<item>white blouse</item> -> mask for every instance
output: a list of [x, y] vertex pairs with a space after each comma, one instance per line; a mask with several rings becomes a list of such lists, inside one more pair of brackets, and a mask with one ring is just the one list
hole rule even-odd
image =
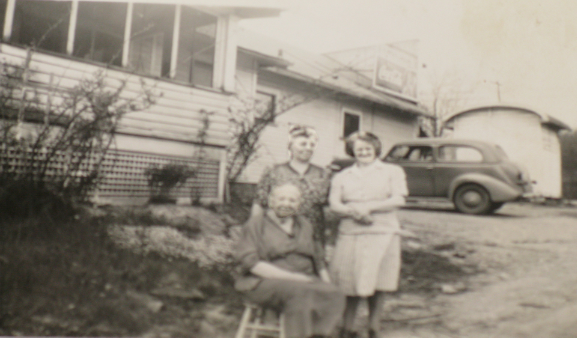
[[[399, 166], [377, 160], [369, 165], [364, 167], [360, 167], [356, 165], [351, 166], [336, 174], [332, 179], [329, 197], [329, 201], [338, 201], [345, 205], [349, 203], [360, 203], [372, 201], [385, 200], [395, 196], [401, 196], [406, 197], [408, 192], [404, 170]], [[401, 229], [395, 211], [394, 211], [372, 213], [373, 223], [369, 225], [362, 224], [357, 222], [351, 218], [343, 218], [340, 223], [338, 231], [342, 234], [353, 234], [384, 233], [395, 232]]]

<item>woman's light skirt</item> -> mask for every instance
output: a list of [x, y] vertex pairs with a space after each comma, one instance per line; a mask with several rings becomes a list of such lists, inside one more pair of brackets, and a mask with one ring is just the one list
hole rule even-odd
[[353, 234], [339, 234], [330, 265], [331, 279], [345, 295], [365, 297], [373, 295], [377, 291], [397, 291], [401, 264], [401, 253], [400, 236], [396, 232], [391, 233]]

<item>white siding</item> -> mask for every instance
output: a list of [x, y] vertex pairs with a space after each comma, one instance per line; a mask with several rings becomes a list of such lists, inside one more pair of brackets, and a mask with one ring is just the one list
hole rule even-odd
[[[157, 98], [157, 102], [146, 111], [130, 113], [122, 121], [120, 132], [141, 136], [150, 136], [178, 141], [191, 142], [197, 141], [198, 132], [202, 125], [202, 115], [201, 110], [212, 112], [207, 139], [208, 144], [218, 146], [225, 146], [229, 143], [228, 126], [228, 115], [227, 110], [230, 100], [229, 96], [210, 90], [197, 89], [191, 86], [178, 84], [165, 80], [145, 78], [146, 83], [150, 86], [154, 86], [156, 92], [163, 95]], [[106, 71], [106, 83], [111, 86], [117, 85], [122, 81], [127, 81], [123, 96], [130, 97], [139, 94], [141, 86], [140, 81], [141, 77], [124, 71], [109, 69], [86, 62], [79, 61], [66, 57], [58, 57], [38, 52], [32, 55], [31, 69], [33, 74], [30, 83], [38, 88], [46, 88], [51, 74], [54, 78], [54, 83], [61, 89], [68, 89], [74, 87], [82, 78], [90, 78], [96, 71]], [[21, 65], [27, 53], [24, 49], [2, 44], [0, 54], [6, 61], [16, 65]]]
[[[414, 138], [417, 122], [416, 117], [397, 111], [374, 110], [370, 105], [350, 101], [346, 102], [329, 97], [322, 97], [313, 101], [300, 105], [276, 118], [275, 124], [266, 128], [261, 138], [261, 145], [256, 158], [247, 168], [238, 181], [244, 183], [256, 183], [260, 177], [264, 169], [276, 163], [281, 163], [289, 160], [288, 147], [288, 129], [291, 124], [302, 124], [314, 127], [319, 135], [319, 142], [311, 162], [321, 166], [327, 166], [333, 159], [345, 157], [343, 134], [343, 110], [361, 114], [361, 130], [374, 132], [382, 139], [385, 152], [393, 143], [402, 140]], [[275, 93], [280, 96], [295, 92], [297, 88], [304, 90], [303, 85], [283, 79], [263, 77], [259, 81], [258, 90]]]
[[[222, 201], [224, 181], [222, 162], [224, 158], [224, 148], [229, 142], [228, 108], [231, 97], [213, 90], [198, 89], [188, 85], [183, 85], [162, 79], [144, 78], [122, 70], [108, 69], [93, 63], [77, 60], [64, 56], [55, 56], [39, 52], [32, 54], [30, 86], [39, 91], [41, 101], [46, 103], [48, 91], [53, 92], [52, 105], [57, 105], [60, 99], [56, 93], [60, 90], [71, 89], [83, 79], [90, 78], [96, 71], [104, 71], [106, 84], [111, 87], [118, 86], [122, 81], [126, 81], [126, 86], [122, 94], [127, 99], [141, 93], [141, 78], [159, 94], [155, 104], [145, 111], [135, 112], [126, 115], [121, 122], [116, 142], [102, 171], [104, 178], [94, 198], [101, 200], [132, 203], [145, 202], [148, 197], [148, 188], [144, 170], [153, 163], [161, 165], [170, 161], [178, 161], [196, 166], [199, 174], [184, 187], [175, 192], [178, 198], [190, 199], [190, 188], [197, 187], [204, 201]], [[0, 56], [9, 63], [16, 65], [22, 65], [26, 56], [24, 49], [0, 43]], [[204, 150], [206, 157], [201, 160], [197, 157], [199, 146], [194, 144], [198, 139], [198, 134], [203, 126], [203, 111], [210, 112], [208, 133]], [[48, 85], [51, 78], [55, 88], [50, 89]]]
[[378, 136], [382, 143], [382, 155], [386, 154], [395, 143], [402, 141], [414, 139], [417, 135], [418, 125], [417, 117], [408, 115], [404, 117], [400, 116], [398, 112], [397, 113], [384, 111], [376, 111], [371, 114], [372, 120], [372, 128], [369, 130]]
[[[561, 178], [560, 147], [557, 135], [553, 131], [541, 125], [541, 120], [538, 115], [521, 110], [507, 109], [490, 109], [492, 110], [475, 111], [454, 117], [454, 127], [453, 138], [477, 139], [499, 144], [512, 160], [524, 166], [529, 172], [533, 180], [537, 181], [534, 187], [534, 192], [545, 197], [561, 198]], [[547, 145], [543, 144], [546, 139]]]
[[288, 112], [277, 117], [275, 124], [267, 127], [261, 136], [260, 147], [255, 160], [245, 170], [239, 181], [245, 183], [256, 183], [265, 168], [277, 163], [285, 162], [289, 159], [288, 148], [288, 129], [291, 124], [302, 124], [314, 127], [319, 135], [319, 142], [311, 163], [323, 166], [328, 165], [335, 156], [344, 156], [344, 144], [340, 138], [342, 132], [341, 119], [341, 106], [336, 102], [320, 99], [299, 106]]
[[256, 77], [257, 67], [256, 60], [242, 53], [238, 53], [237, 59], [236, 76], [236, 93], [241, 97], [252, 97], [256, 90]]

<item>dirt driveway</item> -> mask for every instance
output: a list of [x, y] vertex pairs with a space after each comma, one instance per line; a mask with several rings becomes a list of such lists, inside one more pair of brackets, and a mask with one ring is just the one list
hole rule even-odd
[[439, 286], [443, 292], [433, 297], [414, 295], [399, 295], [391, 299], [387, 306], [387, 316], [383, 323], [383, 333], [387, 338], [436, 337], [515, 337], [572, 338], [577, 337], [577, 207], [550, 207], [526, 204], [508, 204], [493, 216], [474, 216], [459, 214], [449, 209], [435, 209], [415, 208], [400, 210], [400, 216], [406, 228], [418, 234], [421, 242], [407, 245], [434, 247], [452, 261], [463, 266], [476, 266], [480, 272], [456, 284]]

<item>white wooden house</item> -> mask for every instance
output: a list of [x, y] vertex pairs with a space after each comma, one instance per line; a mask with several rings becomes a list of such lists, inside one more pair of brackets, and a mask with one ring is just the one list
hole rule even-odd
[[564, 123], [546, 114], [533, 110], [511, 105], [498, 104], [471, 108], [458, 112], [447, 119], [446, 123], [452, 131], [450, 137], [482, 140], [492, 142], [500, 145], [511, 159], [524, 166], [528, 170], [532, 180], [536, 181], [534, 188], [534, 194], [549, 198], [561, 198], [562, 192], [561, 153], [558, 132], [569, 127]]
[[[237, 77], [239, 81], [237, 91], [244, 95], [265, 100], [278, 100], [297, 95], [305, 97], [321, 90], [317, 98], [294, 108], [278, 116], [273, 124], [264, 131], [260, 148], [256, 158], [248, 167], [239, 179], [240, 183], [255, 184], [266, 167], [288, 160], [288, 128], [294, 124], [302, 124], [314, 127], [319, 135], [319, 143], [312, 159], [313, 163], [323, 166], [328, 165], [333, 159], [346, 157], [344, 149], [344, 136], [356, 130], [370, 131], [379, 136], [383, 143], [383, 152], [387, 152], [395, 142], [416, 138], [419, 130], [418, 117], [427, 113], [415, 101], [374, 89], [371, 76], [350, 66], [355, 62], [344, 63], [329, 55], [313, 54], [250, 32], [242, 31], [238, 34], [239, 48]], [[376, 55], [368, 56], [363, 53], [362, 58], [374, 65]]]
[[[0, 0], [0, 59], [11, 64], [22, 64], [26, 58], [29, 45], [37, 46], [31, 56], [29, 86], [40, 92], [43, 98], [50, 97], [51, 88], [68, 89], [97, 71], [104, 71], [108, 82], [127, 80], [126, 95], [138, 93], [142, 79], [163, 94], [151, 108], [125, 116], [116, 138], [116, 148], [104, 168], [104, 179], [95, 195], [99, 200], [136, 203], [146, 201], [149, 193], [144, 170], [151, 165], [176, 161], [197, 167], [200, 175], [175, 193], [183, 200], [190, 196], [190, 188], [195, 185], [202, 193], [203, 201], [223, 201], [226, 176], [226, 148], [230, 143], [229, 108], [240, 98], [274, 100], [291, 93], [308, 94], [320, 89], [327, 93], [279, 117], [264, 133], [258, 158], [242, 175], [240, 182], [255, 183], [264, 167], [287, 159], [287, 127], [293, 123], [303, 123], [316, 127], [321, 140], [313, 162], [326, 166], [334, 157], [344, 156], [342, 139], [345, 133], [360, 129], [374, 132], [382, 138], [385, 151], [396, 141], [415, 137], [418, 129], [417, 116], [424, 114], [415, 101], [378, 91], [371, 87], [372, 80], [354, 69], [326, 55], [317, 55], [289, 48], [276, 48], [276, 43], [259, 44], [239, 31], [238, 20], [279, 15], [281, 9], [275, 0], [32, 0]], [[208, 133], [204, 144], [199, 144], [198, 133], [204, 126], [205, 112], [210, 112]], [[205, 155], [202, 159], [192, 156], [202, 149]]]
[[[27, 56], [27, 48], [33, 44], [37, 48], [31, 55], [29, 86], [42, 92], [41, 97], [50, 96], [50, 89], [55, 83], [59, 90], [70, 88], [97, 71], [104, 71], [108, 82], [127, 80], [126, 95], [133, 95], [139, 90], [142, 79], [163, 94], [149, 110], [126, 115], [117, 136], [117, 149], [105, 165], [105, 178], [95, 196], [102, 200], [128, 201], [132, 203], [146, 200], [149, 193], [144, 171], [150, 165], [176, 161], [197, 166], [200, 172], [198, 177], [176, 192], [180, 198], [189, 197], [190, 185], [198, 185], [204, 201], [222, 201], [225, 182], [225, 148], [229, 143], [228, 107], [236, 86], [235, 79], [237, 50], [235, 32], [239, 20], [249, 18], [275, 16], [281, 11], [274, 1], [145, 0], [139, 1], [76, 0], [69, 1], [0, 0], [0, 31], [2, 38], [0, 45], [0, 58], [7, 63], [22, 64]], [[199, 149], [198, 132], [203, 126], [203, 111], [211, 112], [209, 129], [203, 149], [206, 155], [201, 161], [194, 161], [193, 156]]]

